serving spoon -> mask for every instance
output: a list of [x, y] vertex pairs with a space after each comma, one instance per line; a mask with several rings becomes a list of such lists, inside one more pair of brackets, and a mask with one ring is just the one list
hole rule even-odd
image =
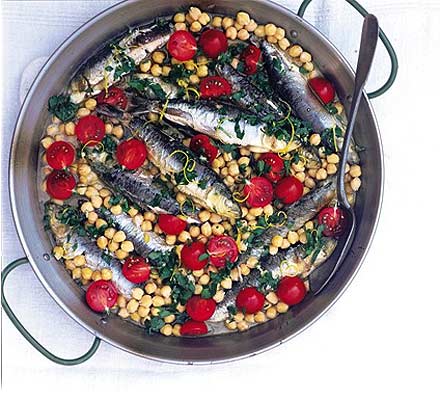
[[353, 208], [348, 200], [346, 192], [344, 179], [345, 175], [345, 166], [347, 162], [349, 148], [352, 137], [357, 115], [365, 84], [371, 68], [378, 40], [379, 30], [378, 19], [373, 14], [367, 14], [364, 19], [359, 53], [355, 77], [355, 81], [354, 90], [347, 127], [344, 139], [337, 180], [337, 193], [338, 207], [340, 208], [345, 219], [346, 232], [344, 245], [337, 259], [336, 263], [325, 263], [311, 274], [309, 278], [310, 290], [315, 295], [320, 293], [333, 277], [345, 259], [349, 252], [356, 232], [356, 217]]

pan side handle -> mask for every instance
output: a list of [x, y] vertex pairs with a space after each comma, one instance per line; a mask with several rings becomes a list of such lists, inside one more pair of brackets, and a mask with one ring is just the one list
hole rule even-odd
[[[382, 87], [368, 94], [369, 99], [375, 98], [385, 93], [393, 84], [396, 78], [398, 69], [398, 62], [396, 53], [393, 47], [384, 32], [380, 28], [379, 32], [379, 36], [389, 55], [391, 62], [391, 69], [389, 77]], [[354, 0], [346, 0], [351, 6], [363, 16], [365, 17], [368, 13], [364, 7]], [[304, 17], [304, 14], [307, 8], [312, 1], [313, 0], [303, 0], [298, 10], [297, 15], [302, 18]]]
[[20, 258], [10, 263], [2, 270], [1, 283], [1, 301], [2, 307], [13, 324], [17, 329], [32, 346], [48, 359], [58, 364], [66, 366], [72, 366], [80, 364], [88, 360], [95, 354], [99, 347], [101, 340], [96, 336], [92, 345], [88, 351], [80, 357], [72, 359], [65, 359], [57, 356], [50, 352], [37, 341], [25, 328], [18, 319], [10, 307], [5, 297], [4, 286], [7, 277], [15, 268], [28, 262], [28, 258]]

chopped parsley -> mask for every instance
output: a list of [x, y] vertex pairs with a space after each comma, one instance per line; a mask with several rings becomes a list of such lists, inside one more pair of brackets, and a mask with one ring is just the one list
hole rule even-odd
[[133, 78], [128, 82], [128, 86], [136, 90], [141, 93], [147, 91], [151, 91], [154, 96], [162, 101], [166, 100], [167, 95], [160, 85], [148, 79], [141, 79]]
[[265, 294], [270, 291], [274, 291], [278, 288], [279, 278], [274, 278], [272, 272], [268, 271], [264, 271], [259, 277], [257, 281], [258, 290], [264, 293]]
[[56, 96], [51, 96], [48, 101], [48, 111], [64, 122], [68, 122], [74, 118], [78, 109], [78, 105], [71, 102], [69, 96], [63, 95]]

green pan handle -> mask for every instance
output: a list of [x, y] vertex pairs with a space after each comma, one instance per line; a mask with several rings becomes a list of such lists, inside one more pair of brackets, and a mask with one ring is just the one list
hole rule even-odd
[[[382, 87], [375, 91], [367, 94], [370, 99], [375, 98], [385, 93], [393, 84], [396, 78], [398, 69], [398, 62], [396, 53], [393, 47], [384, 32], [380, 28], [379, 32], [379, 36], [387, 51], [390, 57], [391, 61], [391, 70], [390, 75], [388, 79]], [[363, 16], [365, 17], [368, 13], [363, 6], [360, 5], [357, 1], [353, 0], [346, 0], [349, 4]], [[299, 17], [303, 18], [305, 12], [312, 0], [303, 0], [303, 1], [299, 8], [297, 13]]]
[[95, 337], [94, 341], [90, 349], [83, 355], [74, 359], [64, 359], [54, 355], [42, 346], [26, 329], [21, 323], [11, 309], [4, 295], [4, 284], [9, 273], [19, 266], [29, 262], [27, 258], [21, 258], [12, 262], [3, 269], [1, 279], [1, 304], [7, 315], [13, 324], [30, 344], [43, 355], [53, 362], [66, 366], [71, 366], [80, 364], [88, 360], [96, 353], [101, 341], [98, 337]]

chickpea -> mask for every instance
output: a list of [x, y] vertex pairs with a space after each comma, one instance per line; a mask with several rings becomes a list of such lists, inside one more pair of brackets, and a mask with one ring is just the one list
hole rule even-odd
[[161, 51], [154, 51], [152, 54], [152, 58], [154, 62], [158, 64], [162, 64], [164, 61], [166, 57], [165, 53]]
[[133, 289], [131, 294], [134, 299], [140, 301], [144, 294], [144, 291], [140, 288], [137, 287]]
[[105, 249], [107, 247], [108, 243], [108, 239], [104, 236], [99, 236], [97, 240], [97, 244], [100, 249]]
[[187, 231], [182, 231], [179, 235], [177, 239], [182, 243], [186, 243], [187, 241], [191, 240], [191, 236], [189, 232]]
[[245, 29], [243, 28], [239, 30], [237, 34], [238, 39], [245, 41], [249, 39], [250, 35], [248, 31]]
[[127, 311], [131, 314], [137, 311], [137, 310], [139, 306], [139, 302], [135, 299], [132, 299], [128, 302], [127, 307]]
[[234, 21], [233, 19], [229, 17], [224, 17], [222, 21], [222, 26], [224, 30], [226, 30], [234, 25]]
[[215, 28], [220, 28], [222, 25], [222, 17], [216, 16], [212, 19], [212, 26]]
[[85, 102], [85, 106], [88, 110], [92, 111], [96, 108], [97, 104], [97, 101], [95, 99], [91, 98]]
[[124, 231], [117, 231], [112, 238], [114, 242], [121, 243], [125, 241], [126, 239], [126, 235]]
[[119, 316], [124, 319], [129, 317], [130, 315], [127, 309], [125, 308], [121, 308], [118, 313], [118, 317]]
[[152, 300], [152, 303], [154, 307], [160, 307], [164, 305], [165, 303], [164, 298], [158, 295], [155, 295]]
[[266, 300], [270, 303], [274, 305], [278, 303], [279, 300], [278, 297], [275, 292], [269, 292], [266, 296]]
[[289, 307], [286, 303], [280, 302], [278, 302], [276, 306], [276, 311], [279, 313], [286, 313], [288, 311]]
[[268, 36], [273, 36], [275, 35], [277, 31], [277, 27], [274, 24], [270, 23], [264, 26], [265, 31], [265, 35]]
[[208, 284], [210, 280], [210, 276], [207, 274], [203, 274], [199, 279], [199, 281], [198, 281], [200, 285], [206, 285]]
[[187, 27], [186, 23], [182, 22], [182, 23], [179, 22], [174, 25], [175, 30], [178, 31], [182, 30], [186, 31], [187, 29]]
[[289, 48], [290, 44], [289, 40], [286, 38], [282, 38], [282, 39], [278, 41], [278, 45], [281, 49], [281, 50], [285, 51]]
[[303, 244], [307, 243], [307, 237], [305, 232], [304, 232], [300, 234], [299, 237], [299, 241]]
[[175, 244], [177, 239], [176, 235], [167, 235], [165, 239], [165, 242], [170, 245], [174, 245]]
[[48, 149], [52, 143], [54, 143], [55, 140], [51, 137], [50, 136], [46, 136], [40, 142], [44, 149]]
[[190, 226], [189, 233], [192, 238], [195, 238], [199, 236], [200, 234], [200, 228], [197, 226], [192, 226], [191, 228]]
[[245, 25], [245, 29], [249, 32], [254, 32], [256, 29], [258, 25], [257, 24], [252, 18], [249, 23]]
[[103, 268], [101, 271], [101, 276], [103, 280], [111, 280], [113, 278], [113, 274], [111, 270], [106, 268]]
[[339, 156], [336, 154], [335, 153], [328, 155], [326, 158], [327, 162], [329, 163], [338, 164], [339, 162]]
[[303, 49], [298, 45], [293, 45], [289, 50], [289, 55], [294, 58], [299, 57], [303, 51]]
[[81, 273], [82, 280], [83, 279], [87, 281], [91, 279], [93, 272], [89, 267], [84, 267], [86, 268], [82, 268]]
[[81, 268], [77, 267], [72, 270], [72, 277], [73, 279], [77, 279], [81, 278]]
[[254, 34], [258, 37], [264, 37], [265, 35], [265, 27], [262, 25], [258, 25], [254, 31]]
[[157, 285], [153, 282], [148, 282], [145, 286], [145, 292], [150, 295], [154, 293], [156, 291], [157, 287]]
[[108, 243], [107, 247], [108, 245], [108, 250], [112, 252], [114, 252], [119, 249], [119, 243], [116, 242], [112, 240]]
[[166, 285], [160, 289], [160, 294], [165, 298], [167, 298], [171, 296], [171, 294], [172, 290], [170, 286]]
[[121, 139], [123, 137], [124, 131], [122, 126], [120, 125], [116, 125], [118, 126], [114, 126], [112, 130], [112, 133], [116, 138]]
[[273, 36], [279, 41], [285, 38], [285, 30], [282, 28], [277, 26], [275, 34]]
[[197, 295], [201, 294], [203, 290], [203, 286], [199, 284], [196, 284], [195, 287], [194, 294]]
[[352, 165], [350, 168], [349, 173], [351, 177], [356, 178], [360, 177], [362, 174], [361, 167], [358, 165]]
[[212, 231], [213, 235], [218, 236], [223, 234], [225, 230], [223, 226], [219, 224], [214, 224], [212, 227]]
[[317, 171], [316, 175], [316, 179], [318, 180], [322, 180], [326, 179], [328, 174], [327, 175], [327, 171], [323, 168], [321, 168]]
[[228, 39], [235, 40], [237, 37], [237, 29], [235, 27], [231, 26], [226, 29], [226, 36]]
[[320, 144], [321, 140], [321, 139], [320, 135], [315, 133], [316, 134], [312, 134], [309, 139], [309, 143], [312, 145], [317, 146]]
[[249, 210], [249, 214], [255, 217], [261, 216], [263, 213], [263, 208], [261, 207], [254, 207]]
[[158, 64], [153, 64], [151, 68], [151, 73], [153, 76], [158, 77], [162, 75], [162, 67]]
[[121, 249], [126, 252], [129, 253], [133, 251], [134, 251], [134, 246], [132, 242], [130, 241], [123, 241], [120, 246]]
[[75, 134], [75, 124], [71, 121], [65, 124], [65, 131], [66, 135], [70, 136], [74, 136]]
[[274, 36], [267, 36], [266, 39], [269, 43], [276, 44], [278, 41], [278, 39]]
[[208, 71], [208, 66], [206, 65], [202, 65], [198, 67], [197, 72], [197, 76], [200, 78], [205, 77], [207, 76], [209, 72]]
[[238, 312], [234, 315], [234, 319], [236, 322], [240, 322], [244, 320], [244, 314], [240, 311]]
[[276, 255], [278, 252], [278, 247], [272, 246], [274, 245], [270, 245], [269, 248], [269, 254], [272, 255]]
[[173, 18], [173, 21], [177, 23], [181, 22], [185, 22], [185, 14], [183, 13], [176, 13]]
[[232, 287], [232, 279], [229, 277], [226, 278], [221, 281], [221, 287], [225, 289], [231, 289]]
[[125, 259], [128, 255], [129, 254], [125, 251], [121, 249], [119, 249], [114, 252], [117, 259], [121, 260]]
[[195, 21], [197, 21], [202, 14], [201, 10], [197, 7], [190, 7], [189, 9], [189, 13], [188, 13], [191, 18]]
[[81, 211], [86, 214], [91, 212], [94, 211], [94, 208], [91, 202], [87, 201], [88, 202], [84, 202], [81, 206]]
[[256, 313], [254, 317], [254, 321], [257, 323], [262, 323], [266, 321], [266, 315], [261, 311], [260, 311]]
[[79, 118], [90, 115], [91, 111], [88, 109], [84, 107], [83, 108], [79, 108], [77, 112], [77, 115]]
[[210, 21], [211, 20], [209, 15], [206, 13], [202, 13], [199, 18], [198, 21], [200, 24], [204, 26], [208, 24]]
[[316, 185], [314, 180], [312, 178], [308, 177], [306, 177], [304, 181], [305, 188], [306, 187], [310, 189], [313, 189]]
[[181, 336], [180, 335], [181, 324], [180, 326], [180, 324], [175, 324], [173, 327], [172, 334], [177, 337]]
[[272, 306], [273, 307], [269, 307], [266, 311], [266, 314], [267, 318], [272, 319], [273, 319], [277, 316], [277, 312], [276, 307]]
[[329, 163], [326, 168], [328, 174], [331, 175], [335, 174], [337, 172], [337, 168], [335, 164], [331, 164]]
[[299, 239], [299, 235], [294, 231], [289, 231], [287, 238], [290, 244], [293, 244], [297, 243]]
[[303, 63], [311, 62], [312, 61], [312, 57], [310, 53], [303, 51], [299, 57], [300, 61]]
[[202, 28], [202, 26], [200, 22], [196, 21], [195, 21], [191, 24], [190, 29], [193, 32], [200, 32]]
[[358, 191], [361, 185], [361, 181], [359, 177], [356, 177], [351, 180], [350, 185], [351, 189], [355, 192]]
[[212, 235], [212, 230], [211, 226], [209, 222], [205, 222], [201, 227], [201, 232], [204, 236], [208, 237]]
[[237, 328], [237, 322], [235, 321], [227, 321], [226, 320], [225, 325], [229, 330], [236, 330]]
[[336, 102], [334, 105], [334, 106], [336, 109], [338, 114], [342, 114], [343, 110], [344, 110], [344, 106], [339, 102]]
[[282, 236], [278, 235], [275, 235], [272, 239], [271, 244], [272, 242], [272, 246], [277, 247], [281, 247], [282, 242], [283, 240]]
[[244, 26], [250, 23], [251, 20], [249, 14], [245, 12], [241, 11], [237, 13], [236, 18], [237, 23]]
[[208, 211], [206, 210], [204, 210], [200, 212], [198, 216], [201, 222], [205, 222], [209, 220], [211, 216], [211, 213]]

